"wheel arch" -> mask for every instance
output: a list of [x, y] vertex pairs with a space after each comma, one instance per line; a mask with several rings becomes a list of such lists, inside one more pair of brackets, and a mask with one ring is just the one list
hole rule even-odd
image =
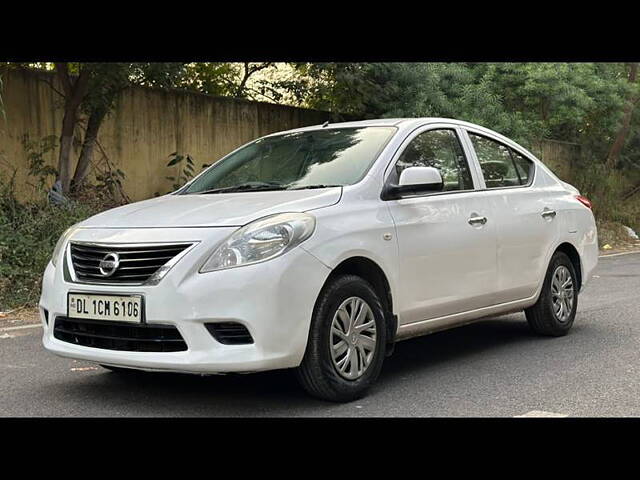
[[579, 286], [579, 291], [582, 287], [582, 282], [583, 274], [582, 269], [581, 258], [579, 253], [575, 246], [568, 242], [563, 242], [554, 250], [554, 254], [559, 251], [565, 253], [569, 258], [573, 266], [577, 276], [577, 282]]
[[397, 316], [393, 313], [394, 309], [392, 290], [388, 278], [386, 274], [379, 264], [369, 258], [362, 256], [352, 256], [341, 261], [332, 271], [325, 281], [324, 287], [331, 279], [344, 274], [352, 274], [360, 277], [370, 283], [382, 301], [385, 312], [385, 317], [387, 328], [387, 340], [390, 345], [394, 344], [397, 327]]

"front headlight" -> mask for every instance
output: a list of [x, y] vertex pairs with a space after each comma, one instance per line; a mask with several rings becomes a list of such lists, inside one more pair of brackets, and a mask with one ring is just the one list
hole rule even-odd
[[61, 252], [66, 244], [67, 241], [77, 228], [74, 224], [64, 232], [59, 239], [54, 249], [51, 259], [52, 265], [56, 266], [57, 261], [60, 256]]
[[315, 228], [315, 218], [311, 215], [303, 213], [284, 213], [265, 217], [248, 224], [236, 231], [226, 240], [216, 248], [200, 270], [202, 273], [261, 262], [281, 255], [298, 245], [311, 236]]

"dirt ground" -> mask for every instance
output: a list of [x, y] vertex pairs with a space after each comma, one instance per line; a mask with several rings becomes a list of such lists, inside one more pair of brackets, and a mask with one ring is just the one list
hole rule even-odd
[[640, 240], [635, 242], [630, 242], [626, 243], [618, 244], [609, 249], [600, 249], [600, 255], [610, 255], [620, 253], [632, 252], [636, 251], [640, 251]]
[[8, 328], [40, 323], [40, 319], [37, 307], [22, 307], [6, 312], [0, 312], [0, 330]]

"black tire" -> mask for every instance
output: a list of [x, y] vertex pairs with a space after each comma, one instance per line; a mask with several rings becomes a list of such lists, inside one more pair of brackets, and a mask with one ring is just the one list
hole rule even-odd
[[[579, 286], [577, 282], [577, 277], [574, 266], [567, 255], [562, 252], [555, 252], [551, 259], [545, 278], [541, 293], [536, 303], [524, 311], [528, 322], [532, 330], [538, 334], [548, 336], [562, 336], [567, 334], [571, 328], [575, 318], [578, 302], [578, 294]], [[564, 321], [559, 320], [553, 308], [552, 291], [551, 285], [554, 273], [561, 266], [566, 267], [570, 274], [573, 284], [573, 303], [571, 311], [568, 318]]]
[[[384, 312], [381, 301], [372, 286], [362, 278], [354, 275], [341, 275], [330, 280], [320, 293], [314, 308], [306, 350], [302, 363], [296, 370], [296, 377], [304, 389], [313, 396], [325, 400], [337, 402], [347, 402], [361, 398], [376, 380], [380, 373], [385, 356], [386, 336], [387, 338]], [[362, 375], [354, 380], [348, 380], [340, 375], [331, 358], [330, 335], [331, 326], [334, 315], [343, 302], [353, 296], [359, 297], [369, 305], [374, 317], [376, 329], [376, 343], [370, 363]]]

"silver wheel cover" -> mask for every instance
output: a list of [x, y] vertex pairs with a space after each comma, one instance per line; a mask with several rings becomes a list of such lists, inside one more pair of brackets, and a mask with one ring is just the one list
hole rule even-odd
[[354, 296], [344, 300], [335, 313], [331, 322], [330, 341], [330, 349], [332, 362], [339, 375], [348, 380], [356, 380], [364, 374], [372, 362], [375, 355], [377, 342], [376, 325], [374, 314], [369, 305], [363, 299]]
[[574, 299], [574, 287], [572, 278], [569, 269], [562, 265], [557, 267], [552, 276], [551, 286], [552, 306], [555, 317], [562, 323], [568, 321], [573, 309]]

